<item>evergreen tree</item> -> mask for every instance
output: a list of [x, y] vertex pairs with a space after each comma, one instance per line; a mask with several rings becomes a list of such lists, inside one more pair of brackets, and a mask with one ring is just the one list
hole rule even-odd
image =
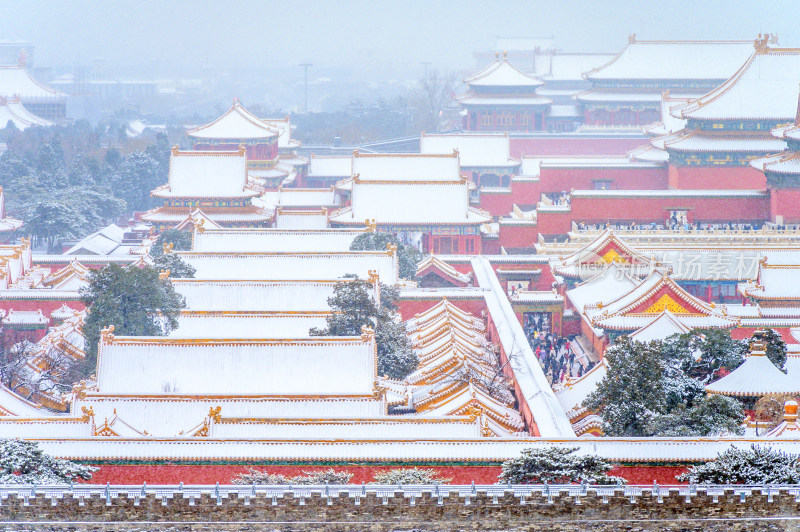
[[196, 271], [196, 269], [185, 261], [181, 259], [178, 255], [172, 253], [166, 254], [163, 253], [154, 259], [153, 267], [160, 272], [165, 271], [169, 271], [169, 277], [174, 278], [194, 278]]
[[610, 476], [606, 473], [613, 468], [608, 462], [595, 455], [576, 455], [577, 448], [548, 447], [539, 449], [532, 448], [523, 450], [520, 457], [503, 462], [499, 481], [514, 484], [542, 484], [546, 482], [552, 484], [588, 483], [593, 484], [619, 484], [627, 482], [620, 477]]
[[41, 450], [36, 443], [18, 440], [0, 439], [0, 484], [64, 484], [78, 479], [89, 480], [96, 468], [89, 466], [77, 464], [67, 460], [54, 458]]
[[657, 342], [644, 344], [621, 337], [615, 344], [606, 350], [605, 357], [608, 363], [607, 374], [584, 404], [590, 409], [598, 412], [604, 421], [604, 433], [609, 436], [646, 436], [647, 427], [653, 423], [655, 417], [665, 408], [666, 396], [664, 377], [665, 364]]
[[395, 235], [388, 233], [365, 233], [355, 238], [350, 247], [351, 250], [370, 250], [383, 251], [387, 249], [387, 245], [391, 244], [397, 246], [399, 272], [399, 276], [403, 279], [414, 279], [416, 276], [416, 271], [417, 265], [423, 257], [422, 253], [412, 247], [404, 245], [400, 241]]
[[377, 348], [378, 373], [399, 380], [405, 377], [416, 369], [418, 361], [411, 348], [404, 322], [400, 321], [396, 310], [397, 288], [381, 285], [381, 293], [380, 304], [376, 303], [371, 294], [372, 285], [364, 281], [354, 280], [336, 284], [333, 296], [327, 300], [332, 312], [327, 319], [327, 327], [323, 329], [312, 328], [309, 333], [314, 336], [330, 335], [335, 336], [357, 336], [361, 334], [361, 326], [374, 328]]
[[83, 330], [86, 341], [87, 367], [92, 368], [96, 360], [97, 348], [101, 330], [111, 325], [115, 326], [115, 334], [131, 336], [164, 336], [178, 326], [178, 316], [185, 303], [183, 297], [175, 291], [168, 279], [159, 279], [159, 271], [150, 267], [139, 268], [131, 266], [122, 267], [113, 263], [101, 269], [89, 272], [89, 286], [81, 291], [82, 300], [89, 310]]
[[[676, 343], [664, 343], [656, 341], [645, 344], [623, 337], [607, 350], [605, 356], [609, 366], [606, 375], [595, 390], [584, 403], [586, 407], [597, 412], [604, 421], [604, 433], [609, 436], [704, 436], [742, 433], [741, 424], [744, 414], [741, 404], [735, 399], [719, 396], [706, 396], [702, 381], [688, 376], [687, 371], [706, 379], [713, 364], [705, 364], [702, 371], [697, 370], [698, 366], [686, 360], [694, 357], [691, 351], [675, 348]], [[697, 341], [693, 335], [690, 340]]]
[[680, 361], [681, 367], [684, 373], [705, 385], [721, 377], [719, 371], [724, 368], [731, 371], [743, 363], [748, 350], [747, 343], [731, 338], [729, 331], [716, 329], [696, 329], [685, 334], [672, 336], [664, 341], [662, 349], [666, 357], [675, 361]]
[[[773, 363], [777, 368], [783, 371], [786, 362], [787, 352], [787, 347], [780, 334], [773, 329], [765, 329], [760, 335], [762, 340], [766, 345], [766, 355]], [[752, 339], [754, 339], [756, 335], [754, 334]]]
[[719, 455], [716, 459], [699, 466], [693, 466], [685, 473], [676, 477], [679, 481], [700, 484], [800, 484], [800, 456], [786, 453], [764, 446], [758, 446], [754, 444], [748, 449], [739, 449], [732, 447]]
[[168, 229], [159, 234], [159, 235], [150, 248], [149, 253], [151, 257], [156, 258], [163, 255], [163, 248], [165, 244], [173, 244], [173, 250], [179, 251], [180, 250], [187, 251], [191, 249], [192, 240], [191, 233], [187, 231], [181, 231], [174, 229]]

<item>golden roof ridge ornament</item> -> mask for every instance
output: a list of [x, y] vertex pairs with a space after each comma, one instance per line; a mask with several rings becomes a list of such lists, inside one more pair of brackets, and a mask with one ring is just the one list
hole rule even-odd
[[630, 33], [628, 37], [628, 40], [629, 44], [633, 44], [637, 42], [636, 33]]
[[375, 284], [379, 282], [379, 275], [377, 271], [375, 270], [368, 270], [368, 282], [371, 284]]
[[170, 274], [171, 273], [169, 269], [165, 269], [167, 270], [161, 270], [159, 274], [159, 280], [164, 280], [169, 278]]
[[218, 406], [210, 408], [208, 418], [218, 424], [221, 420], [221, 406], [218, 405]]
[[759, 33], [758, 38], [754, 42], [754, 46], [756, 53], [764, 53], [769, 50], [770, 36], [769, 34], [763, 34]]
[[361, 325], [361, 338], [363, 342], [371, 342], [375, 337], [375, 333], [374, 328], [370, 327], [366, 325]]
[[375, 219], [371, 219], [367, 219], [365, 220], [366, 232], [375, 233], [377, 232], [377, 224]]
[[393, 256], [396, 254], [397, 250], [397, 245], [396, 245], [392, 243], [387, 243], [387, 251], [389, 256]]
[[113, 324], [101, 330], [100, 337], [101, 344], [111, 345], [114, 340], [114, 333], [115, 327]]
[[172, 253], [174, 246], [174, 244], [170, 242], [171, 243], [164, 243], [163, 246], [163, 252], [164, 254], [168, 254]]

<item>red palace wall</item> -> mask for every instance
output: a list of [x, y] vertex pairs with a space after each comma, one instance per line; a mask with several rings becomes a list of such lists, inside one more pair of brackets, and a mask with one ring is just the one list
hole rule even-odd
[[[670, 209], [688, 209], [689, 222], [725, 222], [729, 221], [758, 222], [770, 219], [770, 204], [769, 197], [735, 198], [691, 197], [645, 197], [639, 198], [623, 197], [609, 198], [587, 197], [573, 197], [571, 205], [571, 219], [577, 222], [592, 223], [605, 223], [611, 221], [646, 223], [663, 223], [668, 218]], [[547, 233], [542, 225], [542, 213], [539, 217], [540, 232]]]
[[[750, 339], [755, 331], [760, 328], [754, 327], [738, 327], [731, 330], [731, 337], [740, 340]], [[776, 327], [772, 329], [780, 334], [785, 343], [796, 343], [796, 341], [791, 333], [791, 328], [787, 327]]]
[[771, 221], [776, 221], [776, 216], [782, 216], [782, 224], [795, 224], [800, 223], [800, 189], [770, 189], [770, 207]]
[[[335, 466], [301, 465], [274, 465], [254, 466], [221, 464], [207, 465], [198, 465], [168, 464], [166, 465], [98, 465], [99, 469], [88, 483], [97, 484], [123, 484], [140, 485], [146, 481], [148, 485], [185, 484], [228, 484], [236, 477], [252, 468], [289, 476], [302, 475], [304, 471], [325, 470], [331, 467], [337, 471], [347, 471], [354, 474], [350, 482], [356, 484], [372, 481], [376, 473], [387, 471], [400, 466], [355, 465]], [[484, 465], [430, 466], [423, 464], [407, 466], [434, 469], [439, 477], [451, 478], [453, 484], [495, 484], [501, 471], [500, 465]], [[632, 484], [652, 485], [654, 481], [662, 485], [671, 485], [678, 484], [674, 477], [686, 470], [686, 466], [658, 466], [636, 465], [614, 467], [608, 474], [624, 477]]]
[[545, 135], [532, 137], [510, 137], [511, 156], [517, 158], [523, 155], [537, 156], [552, 155], [622, 155], [633, 149], [640, 147], [648, 143], [648, 138], [644, 136], [622, 137], [598, 137]]
[[[398, 302], [398, 309], [402, 319], [407, 320], [412, 318], [417, 314], [424, 312], [441, 302], [441, 298], [421, 299], [400, 299]], [[476, 297], [473, 299], [448, 299], [448, 301], [460, 309], [470, 313], [479, 318], [486, 309], [485, 300], [481, 297]]]
[[678, 166], [669, 165], [668, 188], [678, 190], [701, 189], [723, 189], [730, 190], [734, 189], [757, 190], [762, 190], [766, 188], [766, 179], [765, 174], [749, 166], [737, 167]]
[[[512, 210], [513, 203], [525, 203], [525, 201], [516, 194], [515, 186], [512, 181], [512, 190], [499, 192], [495, 191], [489, 192], [482, 191], [480, 195], [480, 208], [487, 211], [494, 217], [508, 215]], [[535, 203], [534, 199], [531, 203]]]
[[560, 234], [566, 234], [572, 229], [571, 221], [575, 218], [572, 212], [550, 212], [544, 211], [537, 214], [537, 220], [538, 232], [545, 235]]
[[494, 255], [500, 253], [500, 244], [499, 239], [487, 239], [483, 238], [482, 241], [482, 254], [487, 255]]
[[524, 248], [531, 247], [537, 242], [537, 236], [539, 232], [538, 225], [534, 224], [528, 225], [507, 225], [501, 223], [499, 227], [499, 245], [508, 248]]
[[667, 188], [667, 167], [649, 168], [551, 168], [546, 167], [541, 167], [539, 188], [542, 193], [549, 193], [575, 190], [595, 190], [595, 181], [613, 181], [607, 189], [642, 190], [661, 190]]

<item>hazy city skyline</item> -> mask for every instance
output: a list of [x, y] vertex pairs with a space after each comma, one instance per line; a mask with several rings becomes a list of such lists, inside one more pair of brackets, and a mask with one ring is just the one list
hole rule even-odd
[[729, 12], [731, 2], [712, 0], [664, 3], [620, 1], [603, 2], [477, 1], [368, 1], [328, 2], [309, 0], [282, 2], [231, 1], [227, 2], [185, 1], [156, 2], [148, 0], [101, 3], [85, 0], [57, 3], [40, 0], [6, 0], [0, 30], [1, 38], [31, 41], [39, 66], [89, 64], [97, 60], [120, 66], [174, 65], [176, 69], [193, 69], [205, 63], [213, 68], [284, 68], [308, 61], [322, 68], [347, 68], [409, 72], [426, 62], [445, 69], [470, 68], [474, 63], [473, 52], [491, 49], [497, 37], [554, 37], [561, 50], [618, 52], [631, 32], [643, 39], [754, 39], [759, 32], [778, 33], [781, 45], [800, 46], [800, 30], [795, 24], [798, 2], [777, 0], [766, 3], [736, 3], [736, 13]]

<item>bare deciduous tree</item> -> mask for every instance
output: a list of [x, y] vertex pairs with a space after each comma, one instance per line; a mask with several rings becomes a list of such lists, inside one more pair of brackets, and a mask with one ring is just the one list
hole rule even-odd
[[456, 84], [456, 72], [441, 72], [434, 69], [428, 71], [419, 81], [419, 86], [413, 94], [410, 99], [415, 110], [414, 115], [415, 126], [420, 130], [435, 132], [439, 130], [442, 112], [453, 99], [453, 94]]

